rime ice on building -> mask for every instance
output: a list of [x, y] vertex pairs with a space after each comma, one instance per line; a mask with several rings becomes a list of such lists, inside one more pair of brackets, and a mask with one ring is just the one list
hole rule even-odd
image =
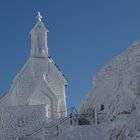
[[67, 115], [67, 113], [62, 111], [66, 111], [66, 103], [65, 88], [67, 85], [67, 81], [54, 62], [50, 56], [49, 58], [48, 51], [47, 40], [48, 30], [42, 21], [42, 17], [39, 12], [37, 15], [38, 21], [31, 31], [30, 33], [31, 35], [31, 53], [29, 59], [16, 76], [9, 92], [4, 96], [0, 99], [0, 108], [3, 108], [9, 106], [18, 106], [16, 107], [23, 105], [45, 105], [45, 111], [46, 117], [50, 118], [63, 117]]

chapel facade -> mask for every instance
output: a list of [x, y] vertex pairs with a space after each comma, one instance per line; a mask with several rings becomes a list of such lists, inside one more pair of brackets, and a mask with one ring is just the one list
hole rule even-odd
[[48, 33], [48, 29], [44, 24], [42, 20], [42, 17], [38, 11], [37, 20], [38, 18], [38, 20], [36, 24], [33, 28], [30, 33], [31, 35], [31, 51], [29, 59], [27, 61], [19, 72], [15, 77], [8, 93], [1, 97], [0, 102], [0, 108], [2, 108], [10, 106], [24, 106], [45, 105], [46, 111], [46, 117], [51, 118], [61, 117], [65, 117], [67, 114], [66, 109], [67, 111], [66, 100], [65, 89], [67, 85], [67, 81], [64, 76], [62, 72], [59, 70], [58, 66], [54, 63], [53, 59], [49, 56], [48, 51], [47, 39]]

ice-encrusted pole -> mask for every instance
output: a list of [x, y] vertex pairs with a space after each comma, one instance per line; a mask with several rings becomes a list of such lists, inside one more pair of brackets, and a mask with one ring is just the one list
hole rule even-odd
[[45, 140], [45, 128], [43, 126], [43, 131], [42, 129], [43, 133], [42, 136], [42, 140]]
[[97, 109], [95, 107], [95, 125], [97, 125]]

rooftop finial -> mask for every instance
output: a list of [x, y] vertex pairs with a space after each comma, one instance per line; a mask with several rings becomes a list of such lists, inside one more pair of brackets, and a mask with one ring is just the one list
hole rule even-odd
[[38, 14], [37, 17], [38, 21], [42, 21], [42, 17], [43, 18], [39, 11], [38, 10]]

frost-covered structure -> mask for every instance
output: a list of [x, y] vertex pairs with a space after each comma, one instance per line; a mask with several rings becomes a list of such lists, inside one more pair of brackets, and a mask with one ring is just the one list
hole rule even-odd
[[[138, 42], [129, 47], [123, 52], [108, 63], [99, 73], [96, 77], [93, 84], [94, 85], [91, 91], [84, 101], [83, 100], [80, 106], [80, 111], [81, 113], [85, 113], [85, 112], [89, 114], [94, 118], [94, 122], [97, 124], [107, 123], [110, 136], [109, 140], [114, 140], [118, 139], [123, 140], [129, 140], [140, 139], [140, 110], [139, 112], [140, 106], [140, 42]], [[116, 138], [119, 137], [121, 138]]]
[[53, 61], [51, 57], [49, 57], [48, 53], [47, 40], [47, 36], [48, 30], [45, 26], [41, 20], [40, 16], [37, 23], [34, 27], [31, 32], [31, 54], [29, 59], [16, 76], [9, 92], [4, 96], [0, 99], [0, 107], [10, 106], [27, 105], [39, 105], [46, 104], [46, 108], [48, 111], [48, 117], [53, 117], [61, 115], [64, 116], [67, 114], [60, 114], [55, 112], [60, 112], [66, 110], [66, 103], [65, 88], [67, 84], [67, 81], [56, 65]]
[[[52, 59], [48, 54], [48, 50], [47, 41], [48, 30], [42, 21], [42, 16], [38, 12], [38, 21], [30, 33], [31, 35], [31, 53], [29, 59], [19, 72], [14, 79], [9, 92], [0, 98], [0, 115], [1, 113], [0, 122], [0, 131], [3, 130], [3, 131], [12, 128], [16, 131], [19, 130], [19, 126], [21, 129], [21, 123], [26, 126], [30, 124], [24, 122], [29, 119], [32, 125], [30, 126], [32, 129], [37, 127], [34, 127], [33, 124], [39, 122], [38, 127], [41, 127], [43, 121], [47, 118], [58, 118], [67, 116], [66, 97], [65, 92], [65, 88], [67, 85], [67, 81], [64, 76], [59, 69]], [[38, 120], [32, 119], [36, 116]], [[10, 118], [14, 118], [14, 122], [10, 119]], [[9, 117], [9, 119], [5, 119]], [[14, 134], [15, 132], [11, 132]]]

